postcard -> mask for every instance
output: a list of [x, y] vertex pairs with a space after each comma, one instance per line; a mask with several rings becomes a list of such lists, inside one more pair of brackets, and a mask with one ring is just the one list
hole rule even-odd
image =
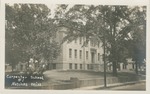
[[2, 63], [1, 70], [2, 74], [1, 81], [2, 94], [17, 93], [25, 93], [27, 92], [36, 93], [94, 93], [105, 92], [110, 93], [110, 91], [116, 93], [128, 93], [133, 91], [137, 93], [148, 93], [149, 81], [148, 65], [149, 60], [148, 56], [149, 48], [148, 40], [149, 32], [149, 6], [150, 2], [147, 0], [142, 1], [138, 0], [127, 1], [123, 0], [103, 0], [97, 1], [81, 0], [74, 1], [60, 0], [56, 1], [50, 0], [40, 0], [36, 1], [24, 0], [20, 1], [16, 0], [1, 0], [1, 17], [2, 15], [1, 24], [1, 42], [2, 46], [1, 49]]

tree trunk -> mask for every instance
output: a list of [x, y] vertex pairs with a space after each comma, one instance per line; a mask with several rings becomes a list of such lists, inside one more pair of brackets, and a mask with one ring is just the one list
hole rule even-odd
[[141, 73], [142, 70], [141, 67], [141, 63], [140, 61], [138, 65], [140, 66], [138, 66]]
[[111, 50], [112, 54], [111, 52], [112, 56], [111, 59], [112, 57], [113, 70], [113, 76], [117, 76], [117, 62], [116, 58], [117, 60], [116, 55], [116, 49], [113, 43], [112, 46], [112, 52]]
[[113, 63], [113, 76], [117, 76], [117, 64], [115, 60]]
[[113, 76], [117, 76], [117, 57], [116, 53], [117, 55], [116, 49], [117, 49], [115, 45], [117, 45], [116, 42], [115, 38], [116, 36], [116, 22], [114, 22], [113, 25], [113, 27], [111, 31], [113, 32], [112, 37], [112, 41], [113, 39], [112, 44], [112, 56], [113, 70]]
[[137, 63], [139, 62], [135, 61], [136, 69], [135, 69], [137, 76], [138, 74], [138, 64]]
[[52, 70], [53, 68], [53, 59], [51, 58], [49, 65], [49, 70]]
[[12, 65], [12, 72], [13, 72], [16, 65], [15, 63], [12, 63], [11, 67]]
[[52, 70], [52, 62], [50, 62], [49, 65], [49, 70]]
[[12, 67], [12, 73], [14, 71], [13, 68], [13, 64]]

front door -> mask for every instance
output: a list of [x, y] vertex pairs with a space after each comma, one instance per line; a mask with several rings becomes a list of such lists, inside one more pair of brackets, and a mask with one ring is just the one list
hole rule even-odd
[[93, 52], [91, 52], [91, 62], [94, 63], [95, 63], [95, 53]]

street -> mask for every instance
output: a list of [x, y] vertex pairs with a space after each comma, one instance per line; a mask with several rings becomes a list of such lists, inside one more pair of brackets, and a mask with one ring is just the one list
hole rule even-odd
[[113, 87], [111, 89], [111, 87], [104, 90], [136, 90], [145, 91], [146, 90], [146, 86], [145, 82], [141, 82], [143, 83], [139, 83], [128, 85], [123, 86]]

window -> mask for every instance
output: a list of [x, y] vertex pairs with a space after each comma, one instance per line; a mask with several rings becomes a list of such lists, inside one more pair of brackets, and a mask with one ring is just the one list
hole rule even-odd
[[87, 69], [91, 69], [89, 67], [89, 64], [87, 64]]
[[95, 44], [93, 40], [91, 40], [90, 43], [91, 46], [94, 47], [95, 47], [96, 44]]
[[86, 51], [86, 59], [88, 59], [88, 51]]
[[77, 64], [75, 64], [75, 69], [77, 69]]
[[123, 69], [127, 69], [127, 65], [125, 64], [123, 64]]
[[82, 64], [80, 64], [80, 69], [82, 69]]
[[100, 42], [98, 42], [98, 47], [100, 47]]
[[141, 69], [140, 63], [138, 67], [140, 68], [138, 69]]
[[72, 49], [69, 49], [69, 58], [72, 58]]
[[125, 64], [123, 64], [123, 69], [125, 69]]
[[98, 61], [100, 61], [100, 53], [98, 53]]
[[91, 39], [90, 44], [92, 47], [93, 45], [93, 41]]
[[132, 62], [132, 67], [134, 70], [134, 64]]
[[80, 50], [80, 59], [82, 59], [82, 50]]
[[75, 54], [75, 58], [77, 58], [77, 50], [75, 48], [74, 52]]
[[79, 40], [80, 42], [78, 43], [82, 44], [82, 40], [81, 36]]
[[69, 64], [69, 69], [72, 69], [72, 63]]
[[75, 43], [77, 43], [77, 39], [75, 39]]
[[56, 55], [57, 51], [55, 49], [54, 51], [53, 58], [56, 59], [57, 57], [57, 53]]
[[125, 64], [125, 69], [127, 69], [127, 64]]
[[56, 64], [52, 64], [53, 69], [56, 69]]
[[23, 69], [23, 65], [21, 63], [20, 68], [22, 72]]
[[85, 41], [84, 43], [85, 47], [88, 47], [89, 46], [89, 42]]

